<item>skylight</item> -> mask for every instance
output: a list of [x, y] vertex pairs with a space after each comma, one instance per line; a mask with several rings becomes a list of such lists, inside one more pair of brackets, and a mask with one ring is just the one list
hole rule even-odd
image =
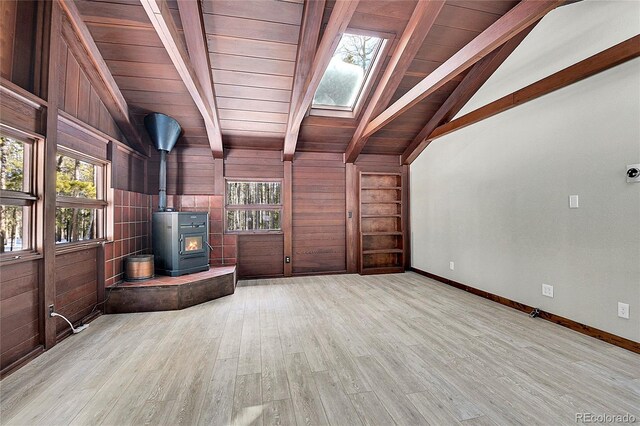
[[344, 33], [317, 89], [313, 101], [313, 108], [353, 110], [357, 103], [383, 45], [384, 39], [368, 35], [361, 35]]

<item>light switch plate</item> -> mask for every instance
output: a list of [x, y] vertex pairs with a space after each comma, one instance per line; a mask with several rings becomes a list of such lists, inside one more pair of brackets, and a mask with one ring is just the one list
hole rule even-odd
[[573, 209], [575, 209], [579, 208], [579, 196], [577, 195], [570, 195], [569, 198], [569, 207]]
[[629, 319], [629, 304], [618, 302], [618, 317], [626, 319]]

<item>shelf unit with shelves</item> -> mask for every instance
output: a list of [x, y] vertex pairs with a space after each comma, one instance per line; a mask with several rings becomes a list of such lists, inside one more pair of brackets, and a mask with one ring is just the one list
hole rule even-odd
[[402, 272], [404, 268], [404, 234], [402, 188], [402, 175], [397, 173], [360, 172], [360, 274], [372, 274]]

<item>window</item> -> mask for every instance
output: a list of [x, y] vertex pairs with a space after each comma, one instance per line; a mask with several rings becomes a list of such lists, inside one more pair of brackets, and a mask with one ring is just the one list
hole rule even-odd
[[226, 232], [258, 232], [281, 231], [281, 215], [282, 211], [281, 190], [281, 181], [259, 182], [226, 181]]
[[56, 200], [56, 217], [55, 240], [57, 244], [78, 242], [102, 238], [104, 234], [105, 196], [105, 165], [93, 160], [65, 150], [60, 150], [57, 155]]
[[0, 138], [0, 253], [29, 250], [33, 248], [31, 230], [32, 222], [32, 215], [36, 198], [33, 184], [33, 143], [17, 139], [3, 134]]
[[312, 108], [353, 111], [371, 77], [372, 71], [385, 44], [385, 39], [369, 35], [363, 35], [344, 33], [318, 87], [314, 96]]

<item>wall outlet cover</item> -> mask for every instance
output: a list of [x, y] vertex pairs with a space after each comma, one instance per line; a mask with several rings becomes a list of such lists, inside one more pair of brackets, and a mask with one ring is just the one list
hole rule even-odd
[[618, 302], [618, 317], [626, 319], [629, 319], [629, 304]]
[[553, 298], [554, 297], [553, 293], [554, 294], [553, 286], [551, 285], [546, 284], [542, 284], [542, 295], [544, 296]]
[[455, 269], [455, 265], [453, 261], [451, 261], [450, 260], [449, 265], [450, 270], [454, 270]]
[[579, 208], [579, 196], [577, 195], [570, 195], [569, 198], [569, 207], [573, 209], [575, 209]]

